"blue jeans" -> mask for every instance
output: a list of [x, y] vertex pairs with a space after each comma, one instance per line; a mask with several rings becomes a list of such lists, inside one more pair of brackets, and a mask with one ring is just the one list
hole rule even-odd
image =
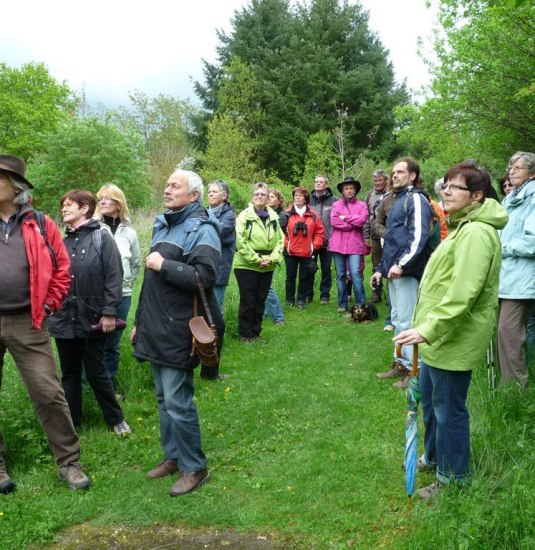
[[348, 303], [348, 293], [346, 275], [346, 266], [349, 271], [355, 297], [355, 303], [365, 303], [366, 299], [363, 282], [363, 276], [360, 269], [362, 258], [360, 255], [348, 255], [340, 254], [335, 252], [333, 255], [336, 272], [336, 277], [338, 296], [338, 306], [347, 309]]
[[285, 321], [285, 316], [279, 299], [276, 292], [273, 287], [270, 287], [267, 297], [264, 312], [264, 317], [271, 317], [273, 320], [273, 322]]
[[181, 472], [195, 472], [206, 468], [206, 458], [201, 447], [201, 435], [197, 410], [194, 400], [193, 370], [185, 370], [152, 364], [159, 415], [161, 440], [165, 459], [176, 459]]
[[[105, 335], [104, 362], [105, 368], [109, 378], [113, 380], [119, 367], [120, 359], [120, 343], [123, 332], [123, 330], [115, 330], [115, 332]], [[124, 296], [117, 311], [116, 317], [125, 321], [127, 321], [128, 314], [131, 306], [131, 296]]]
[[470, 481], [470, 438], [469, 415], [466, 403], [469, 388], [471, 381], [472, 371], [449, 371], [432, 367], [422, 362], [420, 372], [420, 386], [425, 432], [424, 442], [426, 463], [437, 467], [437, 480], [447, 484], [454, 482], [465, 484]]
[[[409, 276], [404, 276], [398, 279], [388, 279], [388, 287], [391, 306], [391, 321], [395, 328], [395, 335], [411, 327], [413, 312], [417, 302], [419, 285], [418, 280]], [[413, 346], [403, 346], [401, 360], [396, 358], [395, 351], [393, 356], [408, 369], [412, 369]]]
[[222, 314], [224, 314], [224, 299], [227, 287], [227, 285], [215, 285], [213, 288], [213, 292], [219, 305]]

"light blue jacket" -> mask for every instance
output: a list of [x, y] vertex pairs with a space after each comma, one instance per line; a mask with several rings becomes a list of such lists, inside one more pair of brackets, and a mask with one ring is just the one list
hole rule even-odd
[[499, 297], [506, 299], [535, 299], [535, 179], [525, 183], [519, 188], [510, 193], [503, 201], [503, 206], [508, 210], [509, 220], [506, 226], [500, 233], [500, 238], [502, 246], [502, 263], [500, 277]]

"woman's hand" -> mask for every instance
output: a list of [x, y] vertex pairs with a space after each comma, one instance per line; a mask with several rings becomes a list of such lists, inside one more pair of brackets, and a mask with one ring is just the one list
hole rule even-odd
[[268, 267], [272, 262], [273, 261], [269, 258], [262, 258], [260, 262], [260, 267]]
[[136, 327], [134, 326], [131, 331], [129, 338], [130, 338], [130, 341], [133, 345], [136, 334]]
[[409, 329], [400, 333], [393, 338], [394, 343], [403, 345], [404, 344], [412, 344], [427, 343], [426, 339], [415, 329]]
[[114, 316], [104, 315], [100, 318], [100, 322], [102, 325], [102, 332], [105, 333], [110, 333], [114, 331], [115, 331], [116, 325], [116, 321]]

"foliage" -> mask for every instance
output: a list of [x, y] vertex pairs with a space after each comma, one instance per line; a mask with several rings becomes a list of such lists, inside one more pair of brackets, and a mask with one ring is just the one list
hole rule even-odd
[[28, 177], [35, 185], [34, 197], [37, 207], [48, 212], [57, 212], [59, 199], [66, 191], [76, 188], [82, 188], [95, 193], [104, 183], [111, 182], [121, 187], [125, 193], [130, 204], [134, 207], [143, 205], [150, 195], [143, 144], [139, 135], [130, 130], [121, 130], [114, 124], [93, 117], [80, 120], [72, 120], [63, 124], [56, 133], [48, 135], [44, 143], [46, 150], [28, 165]]
[[320, 131], [310, 135], [307, 141], [307, 151], [304, 166], [304, 170], [301, 178], [302, 184], [308, 187], [318, 174], [327, 176], [332, 181], [340, 177], [340, 170], [338, 162], [338, 157], [334, 148], [333, 139], [333, 135], [325, 131]]
[[188, 100], [180, 100], [167, 95], [161, 94], [151, 99], [143, 92], [136, 90], [128, 95], [133, 106], [129, 109], [122, 107], [116, 115], [118, 124], [125, 129], [132, 130], [143, 136], [146, 153], [149, 163], [150, 176], [153, 187], [161, 186], [162, 182], [167, 180], [169, 175], [184, 158], [197, 155], [192, 143], [192, 134], [194, 130], [194, 118], [199, 116], [198, 109]]
[[73, 115], [74, 109], [74, 103], [71, 96], [71, 92], [67, 85], [58, 83], [49, 73], [44, 64], [40, 63], [30, 63], [22, 65], [20, 69], [10, 67], [4, 63], [0, 63], [0, 148], [3, 152], [19, 156], [27, 160], [44, 150], [47, 134], [55, 131], [63, 120]]
[[410, 125], [401, 126], [398, 137], [413, 155], [419, 158], [433, 159], [444, 168], [469, 157], [477, 159], [500, 176], [511, 154], [518, 150], [535, 150], [535, 81], [532, 73], [535, 62], [535, 30], [534, 5], [532, 1], [503, 2], [455, 0], [443, 0], [440, 5], [439, 20], [441, 27], [434, 43], [438, 62], [434, 67], [432, 89], [434, 96], [421, 106], [398, 111], [398, 121], [410, 119]]
[[[219, 32], [218, 64], [205, 63], [205, 84], [196, 83], [196, 90], [205, 108], [214, 115], [229, 112], [228, 97], [239, 98], [245, 89], [245, 102], [232, 101], [232, 115], [241, 120], [249, 137], [255, 140], [260, 168], [274, 170], [284, 181], [299, 181], [303, 170], [309, 136], [320, 131], [332, 132], [338, 123], [336, 111], [342, 104], [347, 111], [350, 131], [347, 137], [347, 147], [353, 157], [369, 144], [369, 131], [376, 126], [375, 144], [381, 143], [389, 136], [394, 124], [392, 109], [406, 99], [405, 89], [396, 87], [393, 72], [385, 51], [376, 38], [369, 32], [367, 15], [360, 6], [334, 0], [317, 0], [291, 8], [289, 0], [252, 0], [249, 5], [234, 15], [232, 32], [228, 35]], [[237, 73], [236, 66], [243, 68]]]

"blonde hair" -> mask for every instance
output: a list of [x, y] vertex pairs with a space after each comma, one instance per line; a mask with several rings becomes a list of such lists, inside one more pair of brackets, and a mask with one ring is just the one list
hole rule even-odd
[[130, 219], [130, 215], [125, 195], [121, 189], [116, 185], [112, 183], [107, 183], [102, 186], [96, 195], [98, 201], [95, 213], [95, 217], [102, 218], [99, 202], [103, 197], [109, 197], [119, 204], [118, 216], [122, 222]]

